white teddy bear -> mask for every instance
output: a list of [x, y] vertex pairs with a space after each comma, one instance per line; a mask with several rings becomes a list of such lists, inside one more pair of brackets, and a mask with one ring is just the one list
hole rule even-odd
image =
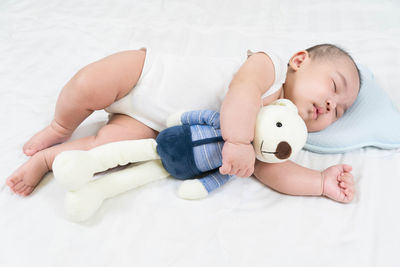
[[[220, 174], [218, 170], [222, 163], [221, 151], [223, 143], [220, 131], [219, 116], [218, 112], [206, 110], [179, 113], [172, 115], [167, 122], [168, 128], [161, 132], [156, 139], [131, 140], [106, 144], [87, 151], [66, 151], [58, 155], [53, 164], [54, 177], [68, 190], [64, 203], [67, 216], [70, 220], [78, 222], [88, 219], [101, 205], [104, 200], [142, 185], [171, 176], [185, 181], [180, 185], [178, 196], [187, 199], [200, 199], [206, 197], [209, 193], [227, 182], [233, 176]], [[304, 122], [298, 114], [296, 106], [288, 100], [280, 99], [267, 106], [262, 107], [257, 117], [253, 146], [258, 160], [271, 163], [281, 162], [290, 159], [304, 146], [307, 136], [307, 130]], [[101, 172], [120, 165], [124, 165], [134, 163], [119, 171], [107, 174], [99, 179], [91, 180], [95, 173]], [[203, 173], [208, 173], [203, 178], [194, 179]]]

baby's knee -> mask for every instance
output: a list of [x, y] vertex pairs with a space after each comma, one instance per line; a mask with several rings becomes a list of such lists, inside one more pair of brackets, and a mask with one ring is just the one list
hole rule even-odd
[[85, 67], [77, 72], [73, 77], [70, 82], [71, 84], [71, 89], [77, 94], [79, 94], [79, 98], [75, 100], [89, 100], [89, 98], [93, 98], [93, 95], [95, 88], [94, 84], [95, 80], [88, 67]]

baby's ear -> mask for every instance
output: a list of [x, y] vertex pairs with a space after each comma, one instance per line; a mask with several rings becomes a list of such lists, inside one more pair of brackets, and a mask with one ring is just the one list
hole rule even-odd
[[298, 111], [297, 107], [289, 100], [287, 99], [279, 99], [271, 103], [271, 105], [277, 105], [284, 106], [297, 113]]
[[289, 62], [289, 67], [296, 71], [300, 68], [304, 61], [305, 62], [308, 58], [309, 60], [309, 55], [307, 51], [305, 50], [297, 52], [293, 55]]

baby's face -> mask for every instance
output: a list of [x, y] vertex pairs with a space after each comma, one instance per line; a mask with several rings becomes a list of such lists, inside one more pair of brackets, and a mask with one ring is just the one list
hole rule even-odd
[[359, 79], [357, 69], [351, 60], [345, 56], [329, 59], [311, 59], [306, 51], [302, 51], [295, 54], [291, 59], [289, 63], [289, 71], [284, 86], [284, 97], [292, 101], [297, 106], [300, 115], [305, 122], [308, 130], [310, 132], [323, 130], [342, 116], [347, 109], [353, 104], [358, 94], [359, 88]]

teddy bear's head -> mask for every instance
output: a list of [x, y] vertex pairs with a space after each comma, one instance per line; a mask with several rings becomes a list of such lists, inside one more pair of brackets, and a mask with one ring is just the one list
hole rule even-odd
[[262, 107], [257, 116], [253, 145], [255, 150], [257, 159], [264, 162], [275, 163], [282, 162], [293, 158], [296, 153], [300, 151], [305, 144], [307, 137], [307, 129], [305, 123], [299, 115], [296, 107], [290, 100], [284, 99], [279, 99], [269, 105]]

